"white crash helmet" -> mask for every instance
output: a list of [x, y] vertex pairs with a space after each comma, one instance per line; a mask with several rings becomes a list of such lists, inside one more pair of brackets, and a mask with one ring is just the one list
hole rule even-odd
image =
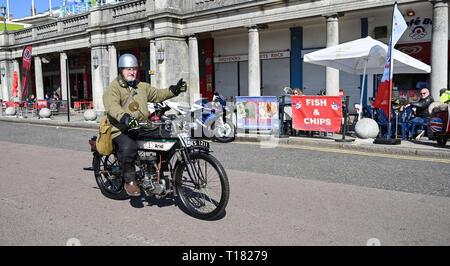
[[138, 67], [138, 63], [136, 58], [134, 55], [127, 53], [122, 55], [121, 55], [119, 59], [118, 66], [120, 68], [136, 68]]

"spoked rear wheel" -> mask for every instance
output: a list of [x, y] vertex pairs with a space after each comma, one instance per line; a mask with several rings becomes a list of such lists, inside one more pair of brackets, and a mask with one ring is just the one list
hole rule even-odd
[[123, 180], [120, 175], [120, 171], [118, 161], [116, 155], [112, 154], [107, 156], [103, 156], [97, 153], [94, 156], [93, 163], [94, 173], [96, 181], [103, 195], [109, 198], [119, 200], [127, 198], [127, 195], [123, 185]]
[[229, 197], [229, 185], [226, 173], [222, 166], [217, 159], [210, 155], [205, 153], [198, 152], [190, 154], [190, 159], [192, 162], [193, 170], [197, 172], [198, 179], [190, 176], [185, 163], [178, 165], [175, 170], [175, 180], [176, 188], [182, 207], [193, 216], [200, 219], [209, 220], [215, 219], [223, 213], [227, 205]]

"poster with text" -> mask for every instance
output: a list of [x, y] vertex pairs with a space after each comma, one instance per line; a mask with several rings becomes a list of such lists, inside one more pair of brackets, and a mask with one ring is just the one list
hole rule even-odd
[[340, 132], [342, 120], [342, 98], [339, 96], [291, 96], [293, 119], [293, 128], [296, 130], [312, 131], [335, 132]]

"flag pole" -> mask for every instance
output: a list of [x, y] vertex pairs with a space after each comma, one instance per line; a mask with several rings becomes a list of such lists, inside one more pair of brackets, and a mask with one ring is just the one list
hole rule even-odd
[[391, 35], [389, 43], [390, 51], [390, 60], [389, 75], [390, 79], [389, 83], [388, 102], [388, 115], [387, 113], [388, 119], [388, 126], [387, 139], [391, 139], [391, 109], [392, 95], [393, 75], [393, 65], [394, 61], [393, 58], [394, 46], [392, 38], [393, 37], [395, 22], [395, 10], [397, 6], [397, 2], [395, 2], [393, 10], [392, 17]]
[[[389, 78], [389, 82], [387, 90], [387, 105], [388, 109], [386, 113], [388, 122], [387, 129], [388, 127], [388, 131], [386, 134], [386, 139], [378, 138], [373, 142], [376, 144], [401, 144], [401, 139], [391, 139], [391, 104], [393, 81], [393, 76], [394, 70], [393, 66], [394, 62], [394, 49], [395, 45], [408, 26], [406, 24], [403, 17], [399, 11], [397, 6], [397, 2], [395, 2], [393, 10], [391, 35], [389, 41], [388, 51], [386, 60], [386, 64], [389, 60], [389, 72], [386, 67], [383, 76], [384, 79], [384, 74], [388, 74]], [[396, 12], [399, 17], [396, 19]]]

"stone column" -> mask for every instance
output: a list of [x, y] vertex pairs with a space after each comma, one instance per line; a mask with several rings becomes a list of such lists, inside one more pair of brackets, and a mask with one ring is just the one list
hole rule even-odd
[[[177, 83], [180, 78], [187, 81], [189, 80], [189, 49], [185, 39], [180, 37], [164, 37], [156, 39], [155, 45], [156, 51], [161, 51], [164, 57], [164, 60], [157, 60], [158, 70], [156, 77], [157, 88], [166, 88]], [[188, 106], [190, 101], [188, 93], [182, 93], [179, 95], [171, 100], [182, 103]]]
[[192, 106], [193, 103], [201, 98], [200, 92], [199, 73], [199, 63], [198, 46], [198, 42], [196, 37], [194, 36], [190, 36], [189, 39], [189, 87], [188, 91], [190, 98], [190, 105]]
[[35, 81], [36, 91], [36, 95], [35, 95], [37, 100], [43, 100], [44, 98], [43, 78], [42, 67], [42, 62], [40, 57], [39, 56], [35, 56], [34, 59]]
[[[103, 94], [107, 89], [109, 85], [109, 70], [110, 72], [109, 63], [109, 54], [107, 46], [97, 46], [91, 48], [92, 80], [92, 96], [94, 105], [94, 109], [97, 113], [97, 115], [103, 115], [104, 110], [103, 99]], [[97, 62], [98, 65], [93, 65]]]
[[[10, 101], [10, 99], [12, 91], [12, 86], [9, 84], [8, 79], [8, 65], [7, 61], [1, 61], [0, 63], [0, 74], [1, 84], [2, 100], [5, 101]], [[4, 69], [4, 74], [6, 75], [3, 75], [2, 71], [3, 73], [2, 69]]]
[[253, 26], [248, 29], [249, 34], [248, 53], [248, 82], [249, 96], [261, 96], [261, 83], [260, 68], [259, 45], [259, 34], [257, 26]]
[[109, 46], [108, 44], [109, 62], [109, 82], [112, 82], [118, 75], [118, 63], [117, 52], [116, 48], [114, 44], [110, 44]]
[[157, 87], [157, 82], [158, 70], [158, 66], [156, 56], [156, 41], [154, 40], [150, 40], [150, 54], [149, 52], [150, 60], [150, 71], [153, 71], [153, 75], [151, 75], [150, 80], [151, 78], [151, 82], [150, 82], [153, 87]]
[[[339, 44], [339, 30], [338, 17], [337, 13], [332, 15], [326, 16], [326, 24], [327, 40], [326, 47], [331, 47]], [[335, 96], [339, 96], [339, 70], [330, 67], [326, 67], [326, 95]]]
[[[60, 53], [60, 81], [61, 79], [60, 91], [58, 92], [62, 100], [67, 100], [68, 98], [67, 91], [68, 87], [68, 74], [69, 70], [68, 67], [68, 63], [66, 66], [66, 62], [68, 59], [67, 55], [65, 52], [61, 52], [63, 53]], [[69, 93], [70, 95], [70, 90]]]
[[448, 0], [432, 0], [433, 8], [431, 52], [431, 88], [431, 94], [435, 101], [438, 101], [440, 97], [439, 92], [441, 88], [447, 88], [448, 80]]

